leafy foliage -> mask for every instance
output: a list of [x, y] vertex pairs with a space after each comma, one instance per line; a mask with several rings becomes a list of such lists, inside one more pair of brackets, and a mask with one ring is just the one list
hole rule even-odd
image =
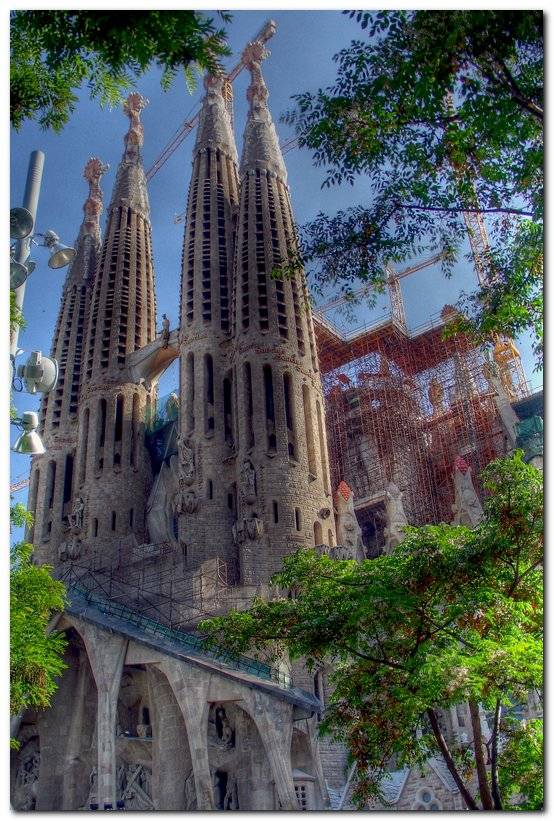
[[[235, 653], [251, 652], [276, 658], [286, 650], [294, 658], [304, 657], [309, 665], [329, 665], [333, 690], [320, 730], [346, 743], [358, 767], [357, 799], [362, 803], [380, 794], [380, 780], [392, 760], [399, 766], [420, 762], [439, 750], [464, 784], [464, 780], [438, 729], [437, 711], [467, 701], [493, 708], [498, 700], [506, 705], [525, 700], [530, 689], [542, 687], [542, 592], [543, 524], [542, 475], [517, 452], [513, 457], [492, 462], [481, 475], [487, 494], [484, 520], [475, 530], [443, 524], [407, 529], [405, 539], [391, 555], [361, 562], [335, 560], [311, 550], [301, 550], [285, 559], [283, 570], [273, 578], [275, 598], [268, 602], [257, 598], [249, 610], [202, 622], [200, 626], [214, 642], [223, 644]], [[465, 759], [473, 754], [466, 748]]]
[[524, 722], [504, 722], [503, 731], [506, 739], [500, 757], [500, 788], [504, 796], [512, 802], [511, 808], [523, 811], [537, 811], [543, 809], [544, 795], [544, 777], [543, 722], [541, 718]]
[[320, 214], [301, 230], [301, 257], [312, 266], [317, 286], [336, 285], [348, 294], [359, 279], [381, 287], [386, 277], [385, 263], [398, 263], [420, 255], [443, 254], [442, 269], [447, 276], [464, 249], [467, 232], [463, 213], [483, 215], [491, 246], [481, 254], [487, 284], [464, 302], [467, 318], [478, 336], [494, 332], [514, 337], [523, 330], [531, 331], [541, 360], [543, 169], [543, 66], [542, 11], [458, 11], [405, 11], [353, 12], [369, 39], [354, 41], [335, 56], [337, 79], [331, 87], [294, 96], [296, 107], [283, 118], [295, 127], [300, 144], [312, 150], [315, 164], [326, 169], [325, 187], [352, 182], [362, 174], [371, 183], [371, 202], [333, 215]]
[[[230, 53], [225, 41], [225, 31], [215, 26], [212, 18], [196, 11], [55, 11], [19, 10], [11, 13], [11, 67], [10, 82], [11, 104], [10, 113], [12, 125], [18, 130], [27, 119], [37, 119], [42, 127], [60, 131], [67, 122], [77, 103], [76, 91], [86, 82], [92, 98], [98, 98], [102, 106], [118, 104], [126, 90], [154, 64], [162, 68], [161, 88], [167, 89], [179, 71], [183, 70], [187, 88], [193, 85], [192, 69], [221, 71], [220, 59]], [[226, 12], [218, 12], [223, 21], [228, 22], [231, 18]]]
[[[10, 713], [14, 715], [27, 708], [46, 708], [56, 688], [55, 678], [61, 674], [66, 666], [62, 658], [66, 640], [62, 634], [45, 632], [54, 612], [64, 609], [65, 601], [65, 589], [62, 583], [52, 578], [51, 568], [45, 565], [38, 566], [32, 563], [32, 545], [19, 543], [10, 548]], [[12, 519], [16, 523], [26, 518], [17, 512]]]

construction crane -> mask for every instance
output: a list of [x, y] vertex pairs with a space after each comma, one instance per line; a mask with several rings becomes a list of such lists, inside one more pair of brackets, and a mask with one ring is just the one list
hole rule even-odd
[[22, 478], [18, 477], [14, 482], [10, 484], [10, 493], [14, 493], [19, 491], [28, 486], [30, 481], [29, 477]]
[[[200, 114], [200, 103], [192, 109], [191, 116], [185, 120], [151, 167], [146, 171], [146, 178], [149, 182], [162, 167], [191, 132], [198, 123]], [[232, 83], [245, 67], [241, 59], [230, 72], [225, 76], [225, 93], [228, 106], [231, 107], [232, 99]], [[253, 39], [252, 42], [266, 43], [275, 34], [276, 28], [276, 23], [272, 20], [267, 20], [260, 30]]]

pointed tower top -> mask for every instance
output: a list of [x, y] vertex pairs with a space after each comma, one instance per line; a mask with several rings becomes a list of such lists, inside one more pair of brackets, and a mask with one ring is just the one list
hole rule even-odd
[[129, 128], [124, 137], [125, 148], [122, 159], [118, 168], [110, 205], [110, 209], [118, 206], [129, 207], [138, 212], [145, 218], [149, 219], [149, 206], [145, 173], [142, 165], [140, 149], [143, 143], [144, 130], [140, 118], [141, 111], [146, 107], [149, 101], [137, 92], [132, 92], [126, 99], [123, 106], [124, 113], [128, 116], [130, 121]]
[[128, 96], [123, 105], [124, 112], [129, 118], [130, 122], [129, 129], [124, 137], [125, 149], [124, 159], [130, 162], [137, 162], [139, 155], [139, 150], [143, 143], [144, 130], [140, 118], [141, 112], [150, 102], [138, 92], [132, 92]]
[[279, 144], [277, 133], [268, 108], [267, 102], [269, 94], [261, 70], [261, 62], [268, 57], [270, 53], [260, 41], [255, 41], [248, 44], [242, 53], [242, 62], [251, 74], [251, 81], [247, 91], [247, 96], [250, 106], [245, 132], [241, 167], [241, 171], [258, 167], [267, 169], [278, 175], [286, 182], [287, 177], [286, 170]]
[[92, 236], [98, 243], [100, 240], [100, 228], [99, 221], [103, 208], [103, 195], [100, 185], [100, 179], [109, 169], [109, 165], [104, 163], [96, 157], [92, 157], [88, 161], [85, 166], [83, 174], [84, 179], [89, 183], [89, 195], [83, 206], [84, 218], [78, 239], [86, 235]]
[[197, 134], [194, 153], [204, 150], [209, 147], [219, 149], [230, 156], [236, 163], [238, 160], [231, 119], [226, 99], [227, 90], [225, 77], [207, 74], [204, 79], [204, 85], [206, 92], [203, 102]]

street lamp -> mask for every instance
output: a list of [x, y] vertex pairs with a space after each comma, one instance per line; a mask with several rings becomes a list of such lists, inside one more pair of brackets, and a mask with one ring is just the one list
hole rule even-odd
[[39, 422], [37, 412], [28, 411], [23, 413], [22, 418], [13, 420], [13, 424], [22, 429], [22, 432], [11, 448], [12, 452], [29, 455], [39, 455], [45, 453], [45, 449], [37, 430]]

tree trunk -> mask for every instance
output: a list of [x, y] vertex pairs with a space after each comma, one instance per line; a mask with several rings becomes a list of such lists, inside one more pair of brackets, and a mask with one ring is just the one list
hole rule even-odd
[[457, 769], [441, 731], [436, 713], [433, 708], [428, 708], [427, 713], [435, 739], [449, 771], [454, 779], [463, 799], [470, 810], [479, 810], [477, 804], [466, 787]]
[[494, 804], [494, 809], [501, 811], [503, 810], [502, 802], [498, 782], [498, 738], [501, 715], [501, 704], [500, 699], [497, 699], [495, 709], [494, 722], [491, 747], [491, 791]]
[[484, 810], [493, 810], [494, 807], [488, 781], [485, 759], [483, 749], [483, 742], [479, 710], [478, 704], [474, 701], [469, 701], [469, 705], [473, 735], [475, 761], [480, 794], [482, 806]]

